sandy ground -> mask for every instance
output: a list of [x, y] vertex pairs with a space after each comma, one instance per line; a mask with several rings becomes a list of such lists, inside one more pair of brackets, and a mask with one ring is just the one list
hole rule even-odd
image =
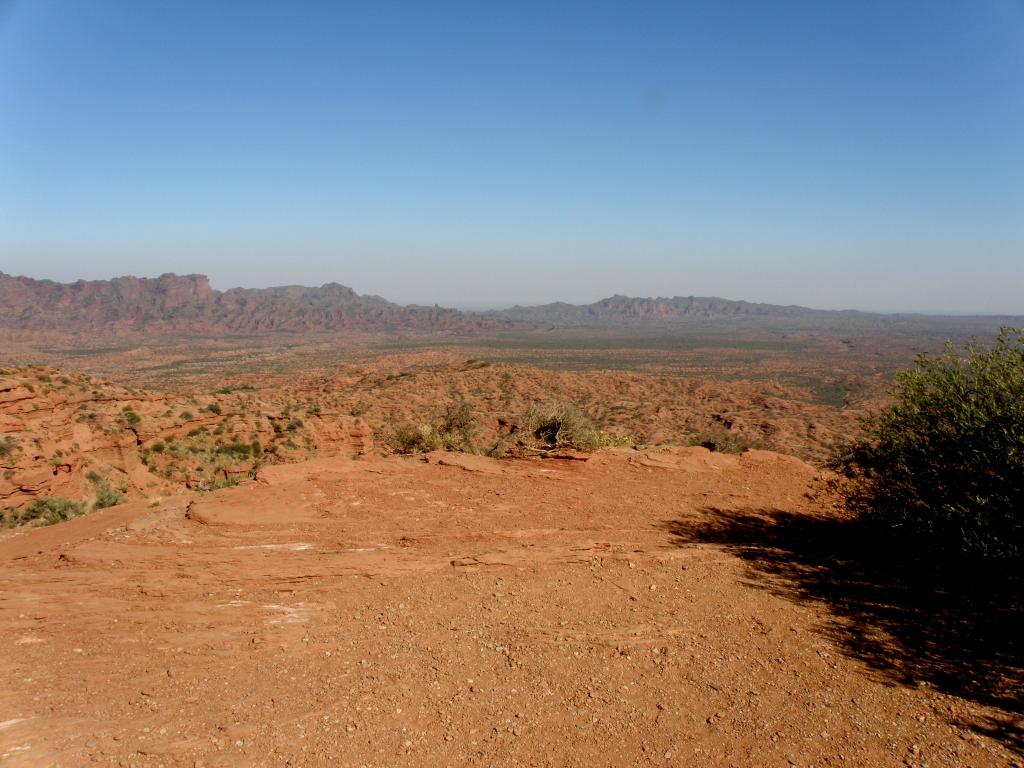
[[714, 543], [685, 543], [677, 531], [700, 522], [712, 510], [775, 510], [815, 515], [815, 470], [795, 459], [759, 452], [727, 457], [698, 449], [604, 452], [589, 460], [501, 461], [459, 455], [360, 460], [338, 457], [264, 469], [258, 482], [208, 494], [168, 498], [157, 509], [135, 502], [47, 528], [7, 535], [0, 543], [0, 762], [5, 766], [207, 766], [660, 765], [729, 766], [1009, 766], [1017, 760], [1006, 743], [963, 724], [1003, 715], [924, 685], [898, 685], [830, 643], [828, 606], [765, 588], [742, 561]]

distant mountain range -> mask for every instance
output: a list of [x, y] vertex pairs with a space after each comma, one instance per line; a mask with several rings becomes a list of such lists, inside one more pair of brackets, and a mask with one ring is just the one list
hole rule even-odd
[[567, 326], [633, 324], [671, 324], [685, 322], [742, 319], [752, 320], [826, 318], [869, 319], [873, 314], [850, 310], [844, 311], [817, 310], [798, 306], [786, 306], [731, 300], [714, 297], [637, 298], [620, 295], [615, 295], [590, 304], [575, 305], [562, 302], [530, 307], [519, 307], [487, 313], [494, 317], [535, 324], [554, 324]]
[[296, 286], [218, 291], [211, 287], [207, 276], [165, 274], [155, 278], [120, 277], [104, 281], [79, 281], [68, 284], [0, 274], [0, 327], [28, 330], [130, 332], [146, 333], [169, 332], [200, 335], [229, 333], [246, 334], [267, 332], [440, 330], [465, 331], [503, 324], [500, 320], [468, 315], [459, 311], [437, 307], [401, 306], [375, 296], [364, 296], [343, 285], [331, 283], [315, 288]]
[[636, 298], [618, 295], [585, 305], [560, 303], [475, 313], [433, 306], [399, 305], [376, 296], [361, 295], [337, 282], [315, 287], [290, 286], [261, 289], [214, 290], [205, 276], [164, 274], [156, 278], [119, 277], [110, 280], [64, 283], [0, 274], [0, 328], [63, 332], [168, 333], [196, 335], [339, 331], [385, 332], [420, 331], [468, 332], [519, 328], [652, 326], [663, 327], [698, 325], [828, 328], [947, 324], [997, 326], [1000, 322], [1021, 323], [1022, 317], [980, 317], [972, 318], [913, 315], [889, 315], [852, 311], [833, 311], [700, 297]]

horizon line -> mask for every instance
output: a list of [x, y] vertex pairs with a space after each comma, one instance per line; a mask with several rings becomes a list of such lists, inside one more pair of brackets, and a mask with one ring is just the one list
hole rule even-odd
[[469, 314], [482, 314], [515, 310], [534, 309], [557, 305], [572, 307], [587, 307], [612, 299], [619, 298], [637, 301], [669, 301], [677, 299], [695, 299], [716, 300], [779, 308], [831, 313], [905, 317], [996, 318], [1024, 318], [1024, 308], [1019, 312], [959, 312], [947, 310], [927, 311], [889, 310], [868, 310], [851, 307], [818, 307], [794, 303], [776, 303], [753, 299], [727, 297], [715, 295], [680, 294], [668, 295], [632, 295], [616, 292], [601, 296], [589, 302], [576, 303], [560, 299], [537, 303], [517, 303], [502, 305], [483, 305], [461, 304], [443, 305], [437, 302], [412, 302], [403, 304], [378, 294], [362, 293], [350, 285], [333, 280], [314, 285], [299, 283], [289, 283], [261, 286], [232, 286], [228, 288], [217, 288], [208, 274], [193, 272], [180, 274], [175, 272], [164, 272], [154, 277], [129, 274], [118, 275], [106, 278], [80, 278], [70, 281], [9, 274], [0, 269], [0, 278], [8, 278], [51, 283], [64, 286], [71, 286], [81, 283], [108, 283], [122, 279], [154, 281], [164, 278], [202, 278], [215, 293], [222, 294], [234, 291], [254, 291], [290, 288], [321, 289], [330, 286], [338, 286], [351, 290], [363, 298], [377, 298], [402, 307], [437, 307]]

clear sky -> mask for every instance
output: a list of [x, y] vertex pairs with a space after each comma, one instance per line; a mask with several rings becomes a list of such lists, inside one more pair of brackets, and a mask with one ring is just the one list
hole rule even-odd
[[630, 2], [259, 2], [255, 0], [0, 0], [0, 271], [62, 280], [202, 271], [220, 288], [337, 281], [396, 301], [472, 307], [565, 300], [584, 303], [608, 295], [708, 295], [830, 308], [1024, 313], [1024, 0], [933, 0]]

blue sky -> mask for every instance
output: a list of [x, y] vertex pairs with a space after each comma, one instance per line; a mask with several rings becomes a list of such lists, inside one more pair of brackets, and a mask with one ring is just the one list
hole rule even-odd
[[112, 0], [0, 0], [0, 271], [61, 280], [201, 271], [219, 288], [336, 281], [399, 301], [475, 307], [564, 300], [583, 302], [609, 295], [712, 295], [819, 307], [887, 310], [1024, 313], [1024, 2], [1018, 0], [671, 2], [390, 3]]

